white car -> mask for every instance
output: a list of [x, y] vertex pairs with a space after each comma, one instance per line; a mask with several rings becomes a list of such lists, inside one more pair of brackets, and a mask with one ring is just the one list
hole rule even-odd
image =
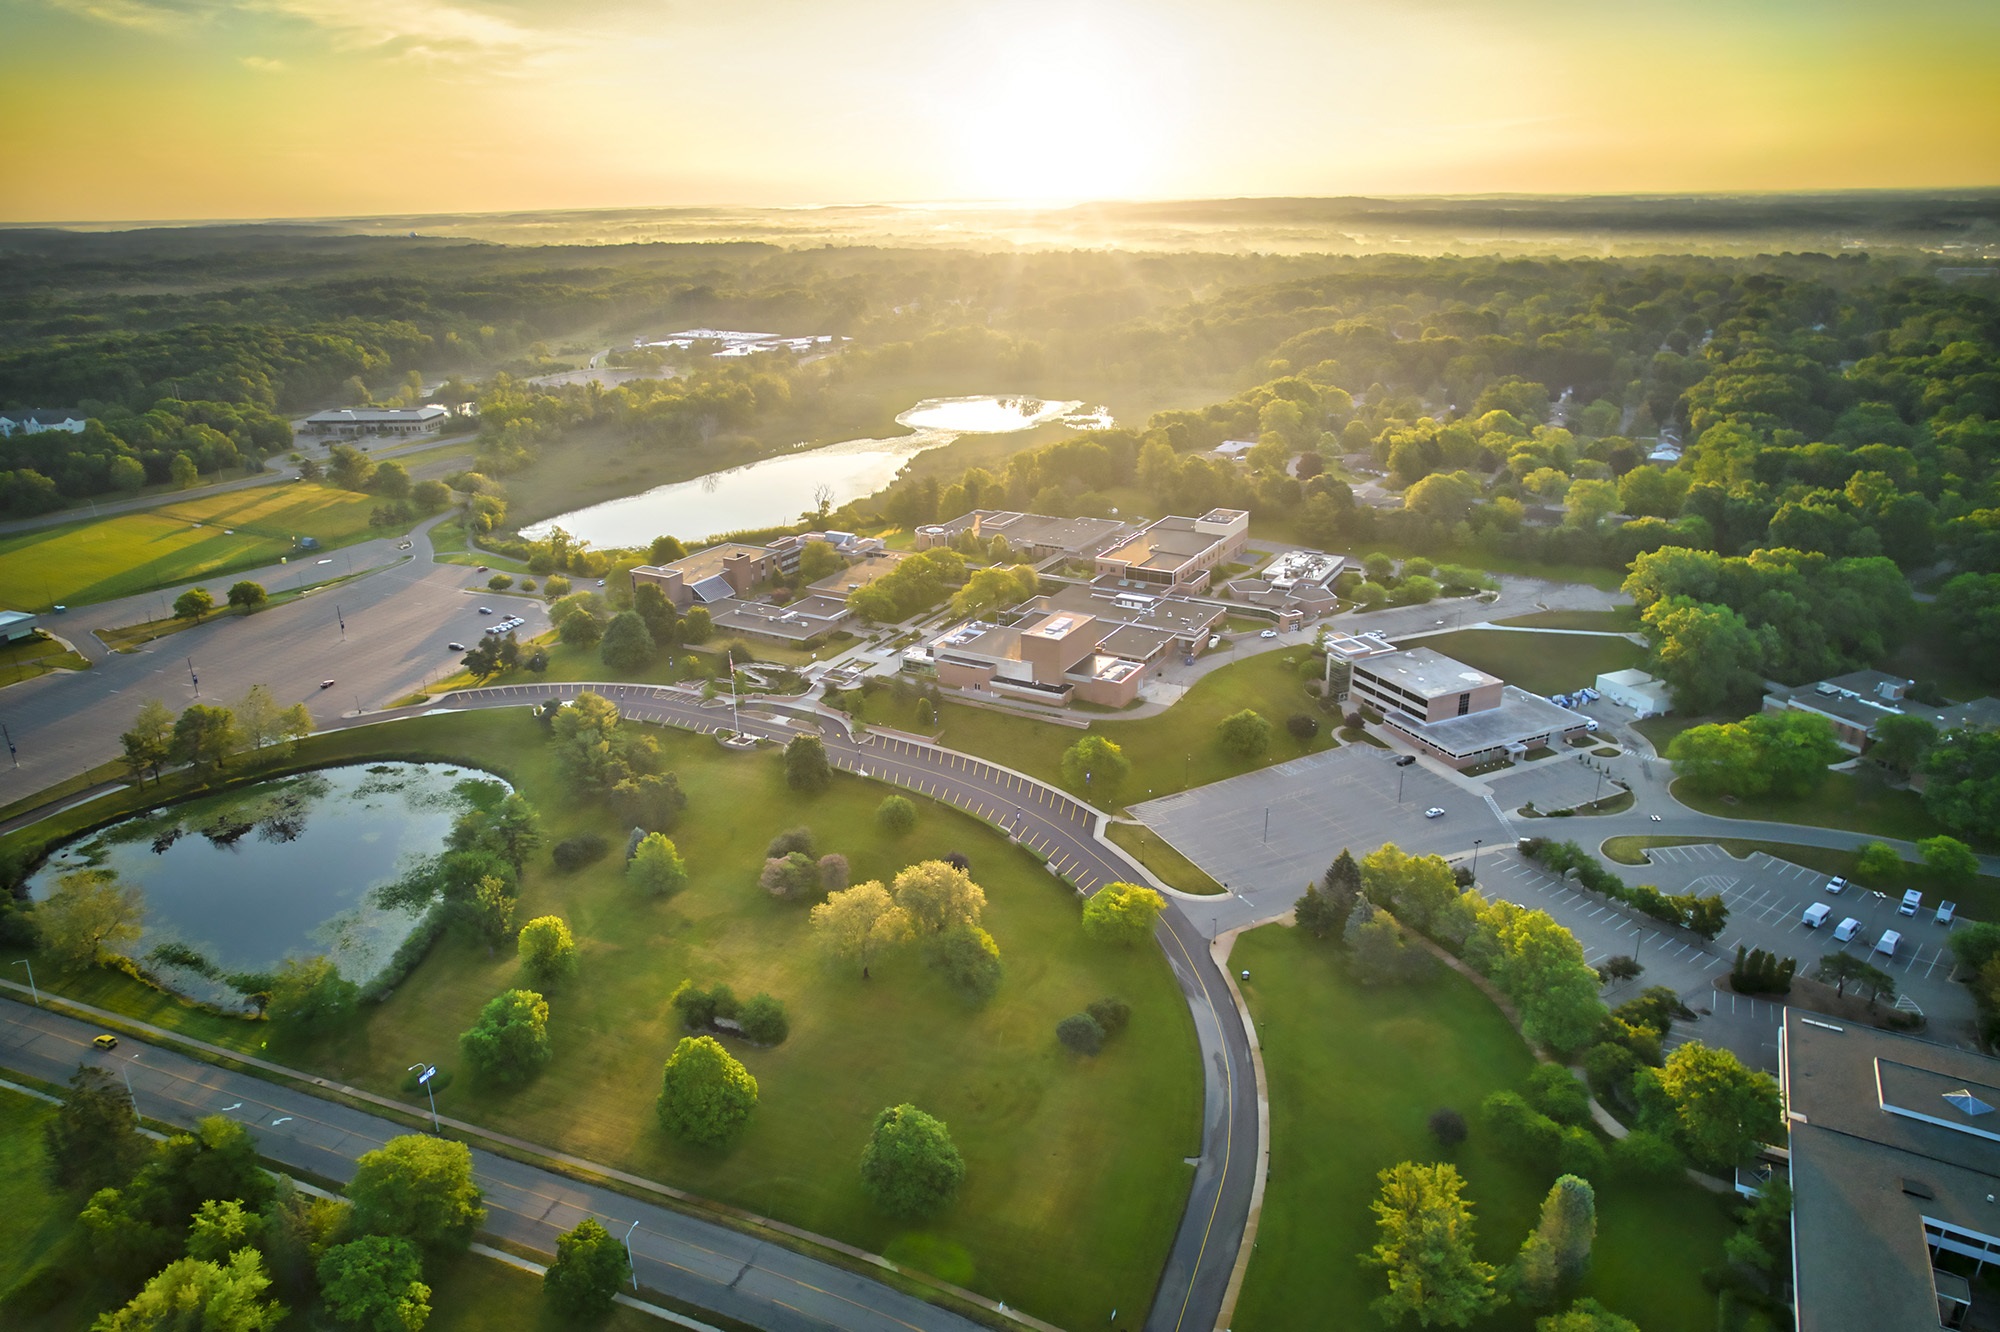
[[1833, 876], [1825, 886], [1827, 891], [1831, 894], [1841, 894], [1847, 885], [1845, 878], [1840, 876]]
[[1259, 637], [1262, 639], [1274, 639], [1279, 636], [1278, 631], [1274, 629], [1267, 629], [1260, 632]]
[[1435, 819], [1445, 816], [1445, 810], [1440, 807], [1431, 807], [1424, 812], [1424, 816], [1428, 819]]

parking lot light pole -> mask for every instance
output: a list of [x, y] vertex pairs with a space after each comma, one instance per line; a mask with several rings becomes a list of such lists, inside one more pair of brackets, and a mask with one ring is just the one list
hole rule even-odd
[[434, 1134], [442, 1133], [436, 1108], [432, 1080], [437, 1071], [436, 1066], [423, 1063], [410, 1065], [408, 1071], [414, 1072], [421, 1071], [418, 1081], [426, 1090], [433, 1120], [433, 1128]]
[[19, 959], [13, 965], [21, 965], [26, 968], [30, 983], [31, 991], [35, 1004], [39, 1007], [39, 993], [33, 975], [31, 963], [28, 959]]
[[1475, 839], [1474, 844], [1474, 852], [1472, 860], [1472, 870], [1475, 886], [1477, 881], [1477, 866], [1480, 849], [1483, 844], [1483, 839]]
[[625, 1239], [625, 1245], [628, 1255], [628, 1265], [630, 1269], [633, 1288], [636, 1293], [640, 1289], [636, 1273], [636, 1261], [633, 1255], [631, 1240], [632, 1236], [640, 1221], [635, 1220], [628, 1229]]

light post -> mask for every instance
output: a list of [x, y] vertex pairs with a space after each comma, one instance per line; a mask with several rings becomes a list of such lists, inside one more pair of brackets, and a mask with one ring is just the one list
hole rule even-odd
[[422, 1070], [417, 1081], [425, 1089], [428, 1097], [433, 1121], [434, 1134], [441, 1133], [431, 1082], [437, 1071], [436, 1066], [419, 1063], [409, 1066], [409, 1071], [415, 1072]]
[[135, 1061], [139, 1057], [135, 1051], [128, 1059], [119, 1063], [120, 1072], [128, 1091], [128, 1101], [132, 1104], [135, 1117], [137, 1119], [136, 1098], [129, 1076], [129, 1067], [131, 1062]]
[[1270, 809], [1267, 806], [1264, 812], [1263, 835], [1262, 839], [1264, 844], [1268, 844], [1268, 840]]
[[31, 963], [28, 959], [20, 959], [12, 964], [25, 966], [30, 981], [31, 993], [35, 1004], [39, 1007], [39, 993], [33, 975]]
[[636, 1219], [629, 1228], [625, 1237], [625, 1245], [628, 1255], [628, 1265], [630, 1269], [633, 1288], [636, 1293], [639, 1288], [636, 1272], [636, 1261], [634, 1257], [631, 1242], [632, 1235], [640, 1222]]
[[1474, 846], [1474, 853], [1472, 861], [1472, 873], [1476, 887], [1476, 877], [1478, 857], [1480, 849], [1483, 843], [1483, 839], [1475, 839]]

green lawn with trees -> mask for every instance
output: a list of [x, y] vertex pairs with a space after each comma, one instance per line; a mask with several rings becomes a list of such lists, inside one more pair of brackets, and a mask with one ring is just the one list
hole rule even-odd
[[[1234, 1321], [1237, 1328], [1290, 1328], [1323, 1322], [1326, 1310], [1362, 1311], [1386, 1287], [1359, 1259], [1378, 1239], [1370, 1204], [1378, 1192], [1377, 1172], [1403, 1161], [1451, 1161], [1467, 1181], [1480, 1259], [1505, 1267], [1535, 1224], [1539, 1206], [1558, 1172], [1523, 1165], [1480, 1121], [1479, 1105], [1489, 1094], [1519, 1086], [1536, 1063], [1505, 1018], [1469, 981], [1446, 971], [1415, 985], [1370, 990], [1353, 982], [1341, 952], [1295, 929], [1269, 925], [1238, 938], [1229, 965], [1250, 975], [1242, 987], [1257, 1025], [1271, 1102], [1271, 1171], [1255, 1249]], [[1725, 1204], [1688, 1183], [1632, 1181], [1615, 1177], [1596, 1181], [1599, 1232], [1590, 1273], [1578, 1290], [1649, 1328], [1698, 1328], [1713, 1325], [1714, 1299], [1699, 1282], [1701, 1269], [1719, 1264], [1730, 1223]], [[1427, 1125], [1434, 1111], [1457, 1109], [1472, 1126], [1463, 1142], [1443, 1150]], [[1512, 1305], [1474, 1322], [1474, 1326], [1525, 1331], [1533, 1325], [1532, 1312]]]
[[375, 496], [308, 483], [248, 488], [86, 522], [0, 537], [0, 605], [43, 610], [54, 604], [76, 605], [112, 599], [191, 579], [272, 563], [294, 551], [297, 537], [313, 536], [324, 550], [374, 535], [368, 523], [377, 501]]
[[[510, 946], [491, 946], [474, 931], [448, 933], [392, 995], [351, 1029], [296, 1048], [273, 1042], [273, 1056], [389, 1095], [402, 1094], [407, 1064], [419, 1056], [454, 1064], [459, 1040], [503, 991], [530, 987], [547, 998], [550, 1063], [522, 1082], [462, 1075], [438, 1096], [440, 1110], [912, 1261], [1057, 1322], [1078, 1325], [1114, 1307], [1141, 1308], [1149, 1298], [1189, 1184], [1184, 1158], [1197, 1150], [1200, 1080], [1187, 1010], [1157, 949], [1104, 948], [1083, 936], [1076, 902], [1031, 855], [970, 817], [918, 800], [916, 828], [899, 834], [875, 818], [885, 787], [838, 773], [819, 795], [794, 793], [777, 750], [731, 755], [709, 738], [647, 727], [689, 798], [672, 838], [689, 874], [686, 886], [664, 898], [630, 882], [616, 854], [558, 870], [554, 847], [591, 835], [622, 846], [627, 827], [601, 799], [574, 795], [560, 774], [543, 725], [522, 709], [421, 719], [303, 741], [292, 764], [391, 754], [443, 757], [503, 774], [539, 809], [541, 842], [520, 876], [517, 920], [560, 916], [577, 942], [577, 974], [533, 984]], [[918, 947], [890, 948], [873, 960], [870, 977], [822, 961], [805, 903], [778, 899], [758, 885], [768, 842], [798, 824], [814, 830], [818, 852], [845, 856], [855, 883], [893, 880], [906, 865], [958, 851], [986, 896], [982, 925], [1000, 951], [1001, 979], [991, 1001], [974, 1008]], [[742, 1131], [723, 1150], [679, 1143], [660, 1127], [661, 1064], [687, 1032], [669, 1000], [683, 980], [775, 996], [789, 1011], [790, 1035], [771, 1049], [724, 1037], [761, 1089]], [[958, 1202], [916, 1230], [884, 1215], [867, 1200], [858, 1165], [876, 1115], [906, 1101], [945, 1122], [967, 1167]], [[37, 967], [43, 986], [239, 1048], [256, 1049], [272, 1028], [204, 1013], [102, 968], [66, 978]], [[1078, 1064], [1054, 1038], [1058, 1020], [1110, 994], [1131, 1004], [1130, 1028], [1098, 1058]], [[73, 811], [60, 824], [81, 827], [93, 812]]]

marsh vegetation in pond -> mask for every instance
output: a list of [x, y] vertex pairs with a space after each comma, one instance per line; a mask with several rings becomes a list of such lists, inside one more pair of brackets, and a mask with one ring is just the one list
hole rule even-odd
[[145, 894], [144, 930], [130, 955], [176, 992], [230, 1006], [239, 999], [227, 975], [272, 971], [286, 956], [326, 954], [349, 980], [364, 984], [378, 975], [422, 920], [427, 904], [397, 904], [382, 892], [423, 868], [443, 847], [459, 814], [504, 795], [506, 785], [488, 774], [444, 764], [384, 763], [330, 768], [290, 776], [146, 812], [59, 847], [29, 882], [37, 901], [53, 893], [64, 874], [87, 866], [107, 870]]

